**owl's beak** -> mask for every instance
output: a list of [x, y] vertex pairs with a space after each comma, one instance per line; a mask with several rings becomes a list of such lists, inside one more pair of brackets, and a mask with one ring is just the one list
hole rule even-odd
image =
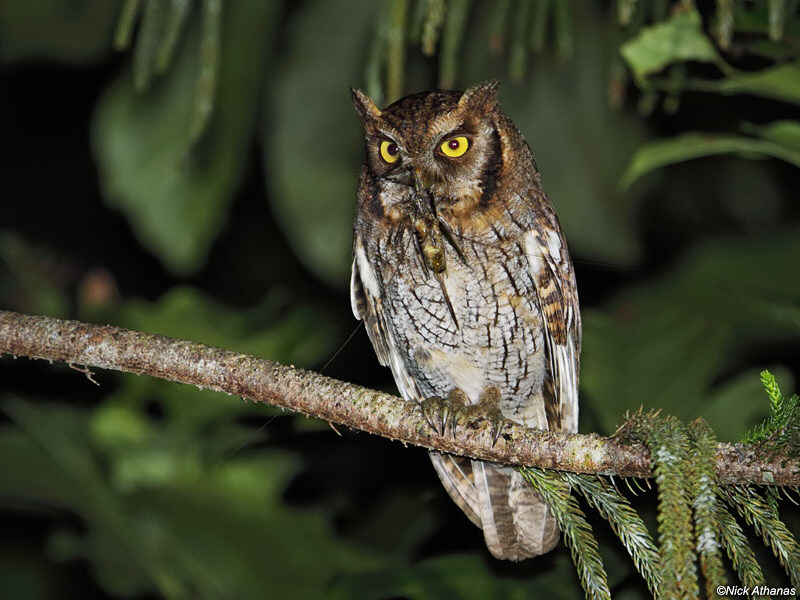
[[415, 193], [419, 197], [423, 191], [426, 187], [423, 180], [423, 174], [421, 168], [416, 166], [410, 168]]

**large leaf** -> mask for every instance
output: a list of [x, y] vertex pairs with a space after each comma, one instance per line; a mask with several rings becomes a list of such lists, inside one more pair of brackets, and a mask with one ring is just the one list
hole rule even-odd
[[[188, 485], [203, 474], [206, 457], [217, 460], [239, 447], [256, 444], [270, 433], [232, 425], [232, 421], [241, 414], [276, 415], [281, 411], [262, 404], [249, 404], [236, 397], [176, 384], [155, 378], [124, 375], [119, 386], [92, 415], [90, 429], [93, 441], [102, 451], [108, 462], [110, 483], [121, 492], [175, 481]], [[133, 301], [128, 303], [115, 321], [130, 328], [197, 341], [291, 364], [310, 366], [322, 359], [331, 348], [331, 331], [312, 310], [299, 306], [283, 315], [283, 306], [266, 304], [247, 311], [223, 307], [192, 288], [174, 288], [157, 302]], [[146, 414], [156, 406], [164, 413], [164, 419], [155, 424]]]
[[[308, 367], [323, 359], [331, 349], [332, 339], [331, 330], [321, 318], [309, 309], [300, 305], [282, 315], [283, 306], [266, 304], [246, 311], [228, 308], [218, 304], [194, 289], [177, 287], [156, 302], [131, 301], [117, 320], [122, 325], [134, 329], [192, 340], [289, 364]], [[171, 416], [179, 421], [178, 427], [194, 430], [254, 408], [235, 397], [227, 397], [220, 393], [177, 385], [159, 379], [130, 377], [126, 376], [124, 384], [116, 394], [122, 402], [132, 406], [153, 397], [164, 403]]]
[[[565, 232], [573, 257], [622, 265], [635, 265], [639, 259], [640, 247], [635, 225], [635, 210], [641, 189], [626, 195], [621, 195], [616, 185], [635, 150], [647, 138], [642, 122], [631, 113], [613, 109], [608, 103], [609, 81], [615, 50], [613, 24], [598, 20], [588, 3], [573, 4], [575, 12], [573, 58], [569, 69], [550, 60], [538, 59], [523, 85], [505, 84], [500, 95], [503, 109], [524, 134], [535, 156], [546, 192], [553, 203]], [[478, 39], [469, 44], [469, 53], [463, 59], [469, 82], [499, 75], [493, 68], [480, 69], [481, 62], [477, 55], [482, 51], [484, 40]], [[505, 69], [505, 61], [496, 69]]]
[[743, 242], [717, 242], [698, 249], [685, 258], [682, 264], [662, 279], [632, 289], [618, 296], [605, 311], [585, 311], [581, 380], [584, 405], [600, 422], [602, 431], [611, 433], [625, 411], [634, 411], [641, 407], [662, 409], [683, 419], [706, 415], [711, 425], [738, 439], [753, 423], [758, 397], [748, 397], [742, 379], [738, 378], [717, 389], [714, 383], [749, 345], [769, 341], [796, 340], [800, 332], [800, 280], [793, 276], [792, 257], [800, 256], [800, 236], [792, 232], [774, 239]]
[[485, 79], [497, 79], [503, 81], [500, 97], [502, 108], [524, 135], [534, 154], [545, 189], [557, 212], [574, 257], [627, 265], [637, 263], [640, 247], [636, 236], [632, 210], [641, 191], [622, 196], [615, 185], [636, 148], [647, 138], [642, 122], [632, 114], [613, 109], [608, 102], [609, 82], [614, 56], [617, 50], [614, 40], [615, 25], [598, 19], [594, 7], [587, 3], [572, 3], [573, 58], [568, 67], [540, 56], [522, 84], [507, 82], [508, 61], [502, 56], [487, 56], [485, 49], [497, 44], [491, 24], [494, 10], [492, 3], [474, 3], [469, 29], [465, 34], [466, 43], [459, 59], [460, 88]]
[[629, 66], [634, 77], [641, 85], [645, 84], [646, 77], [659, 72], [671, 64], [687, 61], [695, 61], [721, 64], [721, 58], [703, 30], [701, 17], [694, 8], [683, 8], [673, 14], [668, 20], [643, 29], [638, 35], [621, 46], [620, 52]]
[[374, 12], [377, 4], [368, 0], [348, 2], [328, 2], [317, 0], [302, 4], [294, 16], [292, 27], [286, 36], [288, 45], [285, 65], [274, 81], [275, 96], [268, 99], [266, 130], [271, 134], [265, 136], [267, 180], [274, 209], [298, 257], [321, 278], [340, 287], [347, 285], [357, 181], [363, 149], [363, 129], [351, 104], [347, 87], [359, 85]]
[[157, 590], [163, 597], [244, 598], [284, 597], [321, 598], [335, 574], [386, 567], [380, 554], [361, 550], [337, 539], [327, 518], [313, 511], [288, 508], [282, 500], [283, 492], [299, 465], [292, 456], [276, 452], [234, 457], [193, 484], [163, 485], [131, 493], [121, 493], [106, 482], [89, 443], [84, 418], [79, 411], [16, 402], [5, 406], [28, 436], [9, 426], [0, 429], [0, 485], [4, 499], [69, 510], [80, 516], [86, 525], [79, 530], [64, 530], [52, 539], [51, 552], [62, 558], [82, 557], [89, 560], [99, 581], [112, 594], [130, 596]]
[[800, 66], [796, 63], [789, 63], [753, 72], [737, 72], [715, 82], [708, 82], [709, 88], [725, 94], [736, 94], [743, 93], [780, 100], [794, 104], [800, 104]]
[[172, 67], [148, 94], [136, 93], [131, 72], [126, 70], [106, 93], [98, 105], [93, 128], [93, 142], [105, 197], [110, 204], [124, 211], [141, 241], [175, 272], [188, 273], [200, 267], [211, 244], [225, 222], [227, 208], [244, 170], [270, 40], [274, 37], [280, 2], [226, 3], [216, 108], [208, 130], [197, 146], [190, 147], [195, 82], [199, 74], [198, 20], [193, 22]]
[[800, 156], [800, 121], [784, 120], [776, 121], [765, 126], [746, 125], [744, 129], [746, 132], [755, 134], [766, 140], [773, 142], [785, 148], [789, 152], [794, 152], [796, 156]]
[[331, 331], [317, 314], [300, 303], [288, 311], [280, 299], [268, 298], [259, 306], [244, 310], [226, 306], [193, 288], [179, 286], [173, 288], [156, 302], [133, 300], [127, 304], [119, 318], [119, 324], [130, 328], [204, 343], [285, 363], [308, 367], [322, 359], [331, 348]]
[[629, 165], [619, 182], [620, 189], [626, 189], [645, 174], [668, 165], [698, 158], [722, 154], [737, 154], [749, 157], [775, 157], [800, 167], [800, 146], [798, 146], [798, 131], [799, 125], [795, 122], [784, 122], [762, 130], [763, 139], [727, 134], [686, 133], [671, 138], [654, 141], [640, 147], [631, 160]]

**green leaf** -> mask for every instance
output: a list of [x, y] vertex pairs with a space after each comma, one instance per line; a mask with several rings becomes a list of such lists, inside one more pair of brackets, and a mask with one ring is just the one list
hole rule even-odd
[[[708, 400], [702, 411], [704, 417], [709, 423], [713, 423], [715, 433], [719, 439], [727, 441], [737, 441], [741, 439], [744, 432], [763, 419], [767, 409], [767, 404], [756, 400], [763, 397], [763, 387], [759, 384], [758, 369], [747, 369], [731, 379], [714, 387], [707, 396]], [[789, 378], [790, 374], [785, 369], [775, 368], [776, 372]]]
[[[268, 100], [266, 129], [270, 134], [264, 136], [266, 179], [273, 208], [297, 256], [319, 277], [341, 288], [347, 285], [351, 257], [352, 227], [358, 174], [363, 153], [363, 128], [350, 102], [348, 86], [357, 87], [362, 79], [363, 53], [369, 42], [370, 28], [378, 3], [362, 0], [344, 3], [334, 3], [317, 0], [303, 4], [294, 16], [293, 25], [286, 37], [287, 44], [285, 65], [272, 83], [274, 94]], [[347, 23], [347, 27], [332, 27], [331, 23]]]
[[659, 549], [662, 560], [661, 577], [661, 593], [664, 598], [688, 599], [699, 597], [697, 570], [695, 562], [695, 539], [693, 535], [691, 484], [690, 440], [685, 425], [673, 416], [659, 416], [657, 411], [647, 413], [639, 412], [629, 419], [624, 426], [623, 438], [644, 441], [650, 452], [654, 465], [653, 469], [658, 495], [658, 515]]
[[[555, 600], [571, 600], [582, 596], [582, 591], [575, 576], [574, 568], [565, 553], [557, 553], [553, 556], [540, 558], [534, 581], [505, 576], [490, 568], [485, 559], [475, 555], [448, 555], [427, 560], [419, 563], [394, 565], [379, 571], [341, 577], [337, 580], [328, 596], [328, 600], [349, 600], [355, 598], [362, 600], [381, 600], [387, 598], [408, 598], [414, 600], [438, 600], [443, 599], [474, 600], [525, 600], [534, 596]], [[543, 573], [542, 561], [548, 563]]]
[[191, 485], [155, 485], [148, 489], [121, 491], [111, 485], [100, 468], [87, 435], [86, 413], [57, 406], [17, 402], [4, 406], [26, 433], [13, 426], [0, 427], [0, 482], [5, 500], [32, 502], [39, 506], [70, 510], [81, 518], [81, 530], [64, 530], [52, 539], [51, 550], [64, 558], [82, 557], [89, 561], [99, 581], [112, 595], [157, 595], [169, 598], [322, 598], [335, 575], [387, 568], [385, 555], [372, 549], [368, 551], [342, 541], [334, 531], [328, 516], [319, 511], [298, 509], [287, 505], [282, 496], [301, 465], [292, 455], [271, 451], [252, 452], [229, 459]]
[[[87, 450], [85, 443], [85, 430], [79, 413], [59, 407], [44, 408], [21, 401], [5, 403], [4, 409], [34, 441], [42, 447], [57, 471], [61, 471], [66, 475], [67, 493], [65, 497], [93, 526], [104, 530], [104, 535], [110, 537], [121, 551], [125, 572], [138, 571], [141, 576], [147, 576], [155, 588], [168, 597], [185, 594], [188, 588], [186, 582], [182, 582], [151, 552], [141, 534], [132, 523], [118, 497], [114, 496], [104, 483], [101, 471], [94, 457]], [[58, 500], [48, 499], [46, 503], [51, 505]], [[13, 493], [6, 489], [5, 494]]]
[[793, 127], [783, 125], [778, 129], [765, 129], [765, 135], [769, 135], [772, 139], [760, 139], [734, 135], [717, 135], [692, 132], [649, 143], [639, 148], [619, 182], [619, 187], [625, 190], [645, 174], [668, 165], [708, 156], [723, 154], [737, 154], [747, 157], [775, 157], [800, 167], [800, 149], [794, 146], [797, 141], [794, 137], [796, 133]]
[[630, 68], [639, 85], [646, 86], [646, 76], [658, 73], [671, 64], [688, 61], [694, 61], [721, 64], [722, 60], [711, 41], [707, 37], [702, 27], [702, 20], [698, 12], [693, 8], [680, 8], [668, 21], [656, 24], [644, 29], [630, 41], [622, 45], [620, 52]]
[[191, 146], [194, 93], [198, 70], [198, 21], [192, 21], [174, 65], [149, 93], [142, 95], [135, 92], [130, 72], [125, 72], [109, 89], [99, 103], [93, 125], [93, 144], [106, 201], [125, 213], [139, 238], [173, 271], [184, 274], [200, 268], [211, 244], [224, 224], [228, 205], [243, 173], [246, 154], [251, 137], [261, 80], [280, 9], [280, 3], [226, 3], [225, 29], [236, 34], [223, 36], [216, 108], [205, 136], [197, 145]]
[[[301, 305], [283, 315], [283, 306], [267, 303], [246, 311], [225, 307], [192, 288], [176, 287], [156, 302], [132, 301], [124, 309], [117, 322], [131, 329], [191, 340], [289, 364], [308, 367], [323, 359], [331, 349], [333, 341], [330, 329], [317, 315]], [[126, 375], [115, 400], [135, 407], [148, 398], [162, 401], [166, 412], [178, 421], [174, 425], [181, 430], [200, 431], [247, 411], [263, 414], [277, 410], [262, 404], [246, 404], [239, 398], [208, 390], [201, 390], [152, 378], [144, 378]]]
[[176, 286], [155, 302], [133, 300], [128, 303], [119, 318], [119, 324], [132, 329], [195, 341], [285, 363], [308, 367], [325, 356], [333, 343], [330, 330], [318, 315], [302, 304], [297, 304], [284, 315], [280, 314], [285, 308], [282, 302], [268, 298], [259, 306], [246, 310], [225, 306], [194, 288]]
[[722, 560], [722, 544], [719, 534], [719, 526], [717, 522], [718, 512], [717, 507], [720, 501], [717, 495], [718, 482], [715, 467], [717, 439], [703, 418], [698, 418], [689, 425], [691, 447], [689, 465], [689, 485], [692, 501], [696, 550], [702, 572], [706, 597], [714, 597], [716, 589], [729, 583]]
[[745, 133], [757, 136], [786, 148], [787, 150], [797, 152], [800, 156], [800, 121], [786, 120], [779, 120], [764, 126], [760, 126], [751, 124], [744, 124], [742, 128]]
[[727, 441], [737, 441], [767, 407], [754, 375], [751, 396], [738, 378], [720, 386], [716, 381], [727, 371], [741, 349], [755, 343], [795, 340], [800, 333], [797, 307], [800, 303], [800, 279], [786, 276], [787, 257], [800, 256], [800, 234], [792, 230], [782, 235], [774, 234], [768, 239], [718, 241], [700, 246], [690, 253], [670, 272], [658, 279], [629, 289], [609, 302], [604, 311], [584, 310], [584, 342], [581, 367], [582, 405], [600, 421], [600, 430], [612, 432], [623, 412], [646, 408], [660, 408], [685, 420], [706, 415], [712, 428], [726, 433]]
[[[615, 50], [613, 24], [597, 20], [589, 4], [575, 3], [571, 6], [573, 13], [573, 58], [569, 68], [550, 60], [538, 59], [522, 85], [505, 84], [500, 93], [502, 109], [510, 117], [527, 139], [537, 162], [545, 191], [555, 208], [565, 232], [573, 257], [620, 265], [636, 264], [641, 250], [633, 209], [646, 190], [638, 190], [622, 196], [616, 185], [636, 149], [647, 139], [643, 123], [633, 114], [613, 109], [608, 102], [608, 89], [611, 66], [609, 59]], [[487, 23], [486, 40], [471, 37], [464, 50], [462, 83], [466, 84], [499, 75], [497, 70], [487, 69], [483, 55], [491, 33], [488, 27], [491, 15], [490, 4], [476, 3], [474, 10], [488, 11], [473, 18], [480, 22], [483, 18]]]
[[716, 504], [716, 524], [720, 540], [730, 561], [740, 580], [744, 585], [751, 588], [757, 586], [766, 585], [764, 576], [753, 551], [741, 527], [720, 500]]
[[794, 104], [800, 104], [800, 66], [796, 63], [790, 63], [752, 72], [737, 72], [717, 81], [711, 82], [706, 82], [710, 89], [726, 94], [739, 94], [744, 93], [787, 102]]

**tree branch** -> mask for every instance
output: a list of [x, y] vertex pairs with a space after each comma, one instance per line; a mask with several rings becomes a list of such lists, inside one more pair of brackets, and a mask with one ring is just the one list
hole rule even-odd
[[[492, 423], [481, 421], [462, 425], [441, 435], [433, 430], [420, 412], [400, 398], [285, 365], [193, 342], [113, 327], [0, 311], [0, 353], [44, 359], [147, 375], [236, 395], [429, 449], [505, 464], [534, 466], [575, 472], [640, 477], [651, 477], [649, 453], [642, 444], [623, 444], [613, 438], [527, 429], [507, 421], [502, 427], [500, 436], [493, 445]], [[800, 469], [797, 462], [785, 456], [759, 457], [755, 447], [738, 444], [718, 444], [716, 468], [722, 482], [791, 485], [800, 485]]]

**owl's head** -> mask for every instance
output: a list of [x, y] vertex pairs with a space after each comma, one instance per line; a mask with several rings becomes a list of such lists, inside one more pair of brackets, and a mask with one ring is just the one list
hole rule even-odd
[[497, 118], [500, 113], [497, 100], [499, 82], [491, 81], [475, 86], [462, 93], [457, 91], [428, 91], [404, 97], [383, 110], [379, 109], [369, 97], [357, 90], [351, 90], [353, 102], [364, 123], [367, 148], [365, 165], [377, 179], [432, 192], [435, 197], [456, 200], [467, 198], [479, 200], [484, 190], [495, 178], [502, 161], [501, 141], [497, 129]]

